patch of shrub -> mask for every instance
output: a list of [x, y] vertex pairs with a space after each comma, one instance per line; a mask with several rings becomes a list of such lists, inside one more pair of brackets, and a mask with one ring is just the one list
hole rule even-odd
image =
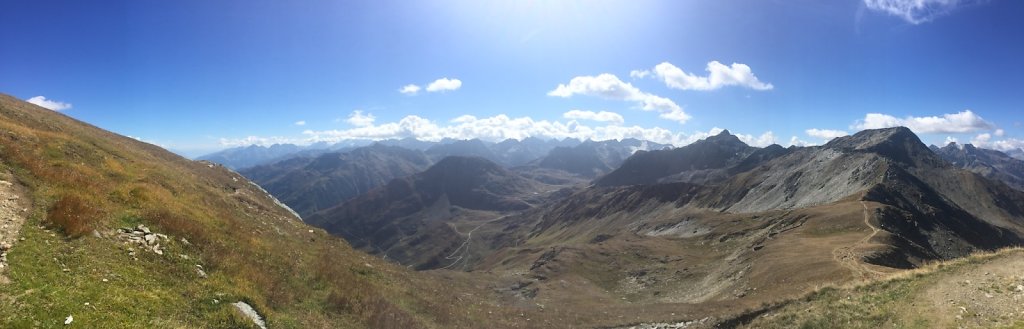
[[95, 223], [101, 218], [102, 214], [99, 208], [93, 205], [83, 197], [76, 194], [65, 194], [52, 206], [48, 214], [48, 220], [51, 225], [62, 230], [69, 237], [78, 237], [93, 231]]

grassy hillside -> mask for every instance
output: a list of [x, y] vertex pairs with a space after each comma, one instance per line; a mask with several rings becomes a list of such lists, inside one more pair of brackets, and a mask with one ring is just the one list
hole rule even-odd
[[989, 253], [981, 253], [952, 261], [938, 262], [916, 270], [902, 272], [886, 279], [851, 286], [822, 288], [802, 299], [775, 306], [768, 312], [743, 325], [752, 328], [881, 328], [885, 327], [906, 328], [1024, 328], [1024, 309], [1020, 303], [1024, 295], [1024, 249], [1015, 248]]
[[[0, 327], [62, 327], [67, 316], [74, 315], [73, 325], [88, 327], [246, 327], [253, 323], [236, 313], [230, 303], [241, 301], [251, 304], [274, 327], [310, 328], [469, 327], [481, 320], [473, 315], [488, 314], [490, 303], [455, 309], [465, 295], [478, 296], [473, 288], [410, 273], [352, 249], [342, 240], [306, 226], [244, 177], [210, 163], [190, 161], [151, 145], [111, 133], [6, 95], [0, 95], [0, 174], [7, 173], [29, 201], [26, 222], [8, 256], [9, 266], [3, 273], [11, 282], [0, 286]], [[167, 237], [159, 241], [162, 254], [125, 239], [117, 230], [141, 224]]]

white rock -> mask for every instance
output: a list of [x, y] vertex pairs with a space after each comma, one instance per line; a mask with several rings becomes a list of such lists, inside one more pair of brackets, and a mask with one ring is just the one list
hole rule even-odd
[[70, 325], [73, 321], [73, 317], [74, 316], [70, 315], [65, 319], [64, 324], [66, 325]]
[[250, 318], [257, 326], [263, 329], [267, 328], [265, 323], [261, 316], [257, 313], [255, 309], [245, 302], [240, 301], [232, 304], [234, 306], [243, 314]]

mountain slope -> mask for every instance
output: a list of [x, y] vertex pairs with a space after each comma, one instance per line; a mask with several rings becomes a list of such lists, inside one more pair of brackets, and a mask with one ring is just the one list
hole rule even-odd
[[343, 153], [327, 153], [314, 158], [295, 158], [268, 165], [255, 167], [240, 172], [262, 186], [301, 215], [306, 217], [317, 211], [332, 207], [384, 184], [393, 179], [410, 175], [422, 171], [432, 164], [431, 160], [421, 152], [394, 146], [376, 144]]
[[473, 157], [480, 157], [496, 163], [502, 163], [501, 159], [491, 148], [487, 143], [479, 139], [474, 139], [470, 140], [459, 140], [438, 144], [430, 147], [424, 152], [435, 161], [439, 161], [450, 156]]
[[205, 155], [195, 158], [198, 160], [205, 160], [220, 164], [232, 169], [240, 169], [247, 168], [262, 164], [268, 163], [274, 160], [304, 150], [299, 146], [291, 144], [275, 144], [268, 147], [257, 145], [253, 145], [228, 149]]
[[951, 143], [941, 148], [933, 148], [936, 154], [953, 164], [991, 179], [1001, 181], [1018, 190], [1024, 190], [1024, 161], [1012, 157], [1002, 152], [992, 150], [977, 148], [970, 144], [960, 146], [955, 143]]
[[1008, 150], [1010, 151], [1004, 152], [1008, 155], [1012, 157], [1020, 160], [1024, 160], [1024, 149], [1023, 149], [1017, 148], [1019, 149]]
[[638, 152], [629, 158], [617, 169], [595, 181], [596, 186], [616, 186], [646, 184], [652, 184], [663, 180], [691, 182], [697, 183], [720, 180], [725, 170], [738, 163], [757, 150], [745, 144], [726, 130], [717, 135], [701, 140], [680, 148], [645, 152]]
[[[10, 180], [25, 190], [28, 218], [15, 244], [7, 252], [8, 265], [4, 270], [11, 283], [0, 285], [0, 327], [57, 327], [73, 315], [73, 325], [87, 327], [251, 327], [252, 322], [236, 314], [232, 303], [242, 301], [252, 306], [273, 327], [291, 328], [326, 327], [358, 328], [373, 327], [472, 327], [481, 320], [454, 309], [462, 290], [481, 299], [488, 295], [458, 281], [441, 284], [430, 276], [416, 275], [351, 249], [345, 242], [305, 225], [244, 177], [211, 163], [189, 161], [157, 147], [104, 131], [55, 112], [0, 94], [0, 171], [11, 173]], [[478, 307], [495, 311], [492, 321], [498, 326], [509, 326], [502, 310], [484, 304]], [[141, 224], [154, 233], [142, 240]]]
[[639, 151], [661, 150], [666, 147], [665, 145], [633, 139], [625, 139], [621, 141], [613, 140], [596, 142], [592, 141], [587, 141], [575, 146], [562, 146], [554, 148], [545, 156], [534, 162], [536, 167], [561, 170], [584, 177], [591, 178], [605, 174], [617, 168], [630, 156]]
[[905, 244], [908, 248], [898, 248], [886, 261], [893, 265], [906, 266], [927, 259], [960, 257], [978, 249], [986, 249], [1019, 244], [1024, 233], [1024, 194], [951, 165], [936, 155], [906, 127], [863, 131], [851, 136], [838, 138], [821, 147], [804, 148], [768, 162], [758, 169], [746, 172], [708, 190], [694, 202], [701, 206], [727, 211], [748, 213], [772, 210], [808, 207], [829, 204], [863, 193], [862, 200], [876, 202], [889, 206], [878, 210], [886, 229], [897, 235], [895, 244]]
[[[449, 222], [455, 218], [467, 217], [471, 220], [489, 216], [486, 211], [498, 212], [521, 210], [531, 207], [523, 198], [540, 189], [540, 184], [521, 177], [483, 158], [451, 156], [443, 159], [424, 172], [405, 178], [393, 180], [386, 185], [331, 209], [324, 210], [306, 218], [307, 222], [345, 238], [358, 248], [378, 254], [387, 255], [403, 264], [411, 264], [421, 269], [441, 267], [443, 253], [458, 246], [460, 234], [454, 231]], [[395, 254], [387, 253], [393, 249], [397, 250]]]
[[[1024, 193], [953, 166], [937, 157], [906, 127], [864, 131], [834, 140], [825, 146], [787, 149], [777, 147], [761, 148], [722, 172], [723, 178], [704, 186], [684, 182], [615, 186], [596, 186], [580, 190], [565, 199], [499, 220], [478, 238], [489, 242], [491, 253], [480, 256], [472, 268], [477, 271], [523, 273], [519, 278], [535, 297], [547, 303], [583, 304], [585, 299], [612, 309], [621, 305], [623, 297], [629, 305], [644, 305], [651, 310], [666, 304], [707, 305], [730, 302], [733, 306], [756, 308], [762, 303], [803, 295], [809, 286], [876, 278], [931, 261], [961, 257], [977, 251], [1024, 244]], [[674, 311], [709, 316], [722, 309], [720, 305], [713, 311], [678, 306]], [[569, 289], [559, 282], [574, 282]]]
[[550, 139], [542, 139], [534, 137], [530, 137], [522, 140], [508, 139], [498, 143], [494, 144], [491, 148], [499, 159], [498, 163], [502, 163], [511, 167], [523, 165], [543, 157], [557, 147], [571, 147], [580, 144], [579, 140], [571, 139], [558, 140]]
[[982, 253], [953, 261], [937, 263], [915, 271], [856, 286], [825, 287], [800, 299], [776, 304], [751, 312], [746, 316], [720, 321], [744, 328], [860, 328], [892, 327], [911, 328], [1016, 328], [1024, 325], [1024, 321], [1019, 314], [1017, 301], [1024, 290], [1019, 274], [1024, 268], [1024, 251], [1017, 249], [1007, 249], [992, 253]]

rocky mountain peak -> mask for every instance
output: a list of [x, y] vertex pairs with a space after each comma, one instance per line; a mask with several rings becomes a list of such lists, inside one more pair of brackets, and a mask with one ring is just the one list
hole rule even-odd
[[743, 147], [747, 145], [741, 141], [737, 136], [733, 135], [727, 130], [722, 130], [719, 134], [709, 137], [705, 139], [706, 142], [719, 143], [730, 143], [734, 144], [736, 143], [743, 144]]
[[905, 127], [895, 127], [891, 128], [873, 129], [864, 130], [853, 135], [836, 138], [828, 143], [823, 147], [845, 151], [854, 151], [871, 152], [900, 162], [911, 163], [933, 154], [929, 148], [909, 129]]

